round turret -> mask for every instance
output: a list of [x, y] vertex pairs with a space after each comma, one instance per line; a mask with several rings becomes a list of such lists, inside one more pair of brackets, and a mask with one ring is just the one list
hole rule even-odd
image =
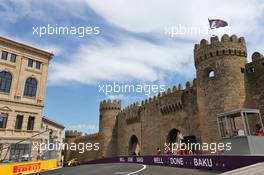
[[[82, 136], [82, 133], [75, 130], [76, 131], [71, 130], [67, 130], [66, 132], [65, 130], [65, 143], [70, 144], [75, 142], [75, 140], [81, 136]], [[64, 151], [65, 160], [68, 160], [72, 157], [70, 156], [71, 154], [70, 150], [66, 149]]]
[[109, 101], [103, 100], [105, 101], [100, 102], [100, 112], [102, 112], [106, 110], [120, 110], [121, 108], [121, 101], [119, 100], [107, 100]]
[[196, 80], [198, 105], [201, 125], [202, 141], [207, 142], [217, 142], [219, 139], [218, 127], [217, 125], [216, 114], [244, 107], [245, 97], [245, 74], [244, 76], [245, 69], [247, 50], [244, 38], [238, 38], [234, 35], [230, 37], [228, 35], [224, 35], [219, 42], [218, 37], [212, 37], [210, 44], [206, 39], [201, 40], [200, 44], [196, 44], [194, 50], [195, 63], [197, 78]]
[[100, 112], [99, 131], [100, 136], [101, 134], [102, 142], [102, 153], [104, 157], [111, 156], [114, 154], [115, 150], [114, 150], [116, 142], [116, 134], [117, 120], [117, 116], [121, 109], [121, 101], [117, 100], [111, 100], [105, 101], [105, 100], [100, 103]]
[[66, 132], [65, 130], [65, 137], [68, 138], [76, 138], [81, 136], [82, 134], [82, 133], [75, 130], [76, 131], [71, 130], [67, 130]]
[[264, 57], [261, 53], [257, 52], [254, 52], [252, 55], [252, 61], [255, 62], [260, 61], [258, 60], [263, 60], [264, 58]]
[[220, 42], [217, 36], [213, 37], [211, 37], [211, 43], [209, 43], [206, 39], [202, 39], [199, 44], [195, 44], [194, 52], [195, 62], [195, 66], [197, 67], [204, 61], [211, 60], [209, 59], [220, 57], [229, 58], [226, 56], [233, 56], [240, 57], [244, 60], [247, 56], [247, 50], [245, 42], [245, 40], [243, 37], [237, 38], [237, 36], [233, 35], [230, 37], [226, 34], [222, 36], [221, 40]]

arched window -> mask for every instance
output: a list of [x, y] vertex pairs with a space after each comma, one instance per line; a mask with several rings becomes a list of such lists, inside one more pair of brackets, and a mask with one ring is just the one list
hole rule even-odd
[[208, 77], [211, 78], [215, 77], [215, 72], [212, 70], [211, 69], [208, 73]]
[[27, 79], [25, 85], [24, 92], [24, 96], [34, 97], [36, 96], [37, 88], [37, 80], [35, 78], [31, 78], [31, 77]]
[[3, 92], [10, 93], [11, 84], [12, 80], [12, 76], [9, 72], [3, 71], [1, 72], [0, 73], [0, 92]]

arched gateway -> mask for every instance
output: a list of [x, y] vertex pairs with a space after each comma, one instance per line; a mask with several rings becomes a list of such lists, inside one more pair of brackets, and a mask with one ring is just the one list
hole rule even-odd
[[167, 136], [166, 143], [171, 143], [169, 144], [173, 143], [177, 143], [179, 139], [179, 137], [180, 131], [178, 129], [174, 128], [172, 129], [171, 129]]
[[137, 136], [133, 135], [130, 137], [129, 143], [129, 147], [128, 154], [131, 155], [140, 155], [140, 144], [138, 139]]

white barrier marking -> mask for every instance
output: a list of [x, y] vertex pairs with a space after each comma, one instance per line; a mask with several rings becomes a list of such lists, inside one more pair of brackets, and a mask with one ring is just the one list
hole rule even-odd
[[140, 164], [141, 165], [144, 167], [139, 170], [126, 174], [126, 175], [130, 175], [138, 173], [146, 169], [146, 165]]

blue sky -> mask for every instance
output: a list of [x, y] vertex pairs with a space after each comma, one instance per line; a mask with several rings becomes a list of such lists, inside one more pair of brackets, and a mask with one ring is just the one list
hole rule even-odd
[[[256, 50], [263, 53], [264, 47], [263, 40], [264, 34], [263, 29], [264, 5], [263, 1], [258, 0], [232, 1], [224, 0], [219, 2], [210, 0], [197, 1], [193, 0], [187, 0], [183, 2], [171, 0], [132, 0], [114, 0], [110, 1], [86, 0], [78, 0], [74, 1], [66, 0], [29, 0], [25, 1], [19, 0], [0, 0], [0, 35], [23, 42], [54, 53], [55, 55], [50, 65], [44, 114], [45, 115], [64, 124], [67, 129], [76, 129], [91, 133], [97, 131], [100, 100], [111, 98], [121, 98], [123, 107], [133, 102], [149, 98], [145, 95], [128, 93], [124, 94], [112, 94], [106, 95], [98, 92], [98, 85], [115, 82], [135, 84], [164, 84], [168, 88], [181, 82], [184, 86], [186, 81], [192, 81], [195, 76], [195, 69], [193, 63], [193, 46], [203, 38], [209, 39], [210, 34], [181, 34], [171, 37], [165, 33], [165, 29], [172, 26], [183, 26], [187, 28], [197, 28], [208, 29], [208, 18], [217, 18], [224, 19], [229, 23], [229, 27], [217, 30], [219, 36], [227, 32], [245, 37], [247, 42], [249, 57]], [[88, 35], [84, 37], [79, 37], [75, 35], [46, 35], [42, 37], [33, 34], [33, 27], [49, 25], [56, 26], [86, 26], [99, 27], [100, 35]]]

